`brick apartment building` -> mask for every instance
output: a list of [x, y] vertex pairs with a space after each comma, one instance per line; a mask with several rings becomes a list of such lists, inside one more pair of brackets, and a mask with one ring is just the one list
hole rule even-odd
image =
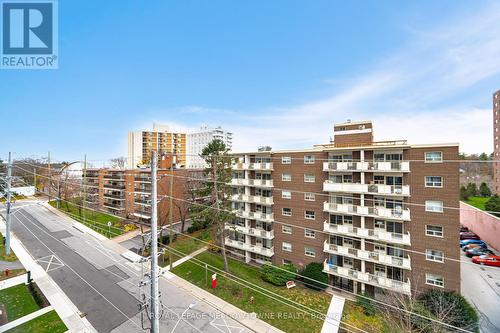
[[[89, 207], [94, 207], [112, 214], [142, 222], [149, 223], [151, 216], [151, 169], [102, 169], [90, 169], [84, 170], [84, 184], [86, 192], [85, 204]], [[161, 163], [157, 172], [158, 186], [157, 191], [159, 200], [158, 209], [158, 226], [169, 224], [169, 198], [163, 196], [170, 196], [170, 175], [174, 174], [173, 185], [173, 197], [189, 200], [191, 195], [190, 191], [195, 187], [193, 178], [200, 178], [204, 175], [202, 170], [176, 169], [170, 170], [169, 162]], [[174, 204], [181, 202], [174, 200], [173, 221], [177, 222], [181, 219], [179, 208]]]
[[[493, 130], [494, 140], [494, 160], [500, 160], [500, 138], [499, 140], [500, 134], [500, 89], [493, 94], [493, 126], [494, 132]], [[500, 194], [500, 163], [495, 162], [493, 165], [493, 184], [495, 193]]]
[[228, 233], [225, 244], [248, 262], [281, 264], [292, 263], [299, 269], [311, 262], [322, 262], [332, 285], [354, 292], [365, 291], [377, 295], [386, 290], [406, 293], [421, 292], [429, 288], [443, 288], [460, 292], [460, 268], [458, 262], [446, 258], [459, 260], [459, 210], [444, 207], [459, 208], [459, 181], [458, 144], [409, 145], [404, 141], [374, 142], [372, 123], [368, 121], [334, 124], [334, 143], [315, 146], [311, 149], [292, 151], [264, 151], [234, 154], [238, 161], [234, 166], [232, 205], [237, 217], [233, 222], [227, 225]]

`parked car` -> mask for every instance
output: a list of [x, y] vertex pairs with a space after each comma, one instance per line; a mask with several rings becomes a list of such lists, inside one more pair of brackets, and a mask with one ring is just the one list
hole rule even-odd
[[[472, 258], [470, 257], [485, 255], [490, 255], [488, 254], [494, 255], [494, 254], [491, 250], [478, 246], [476, 247], [471, 247], [467, 249], [466, 250], [465, 252], [467, 257]], [[467, 247], [471, 245], [476, 245], [478, 244], [472, 244], [468, 245], [467, 246]]]
[[461, 232], [460, 235], [460, 240], [469, 239], [473, 239], [480, 240], [480, 238], [479, 236], [472, 232]]
[[461, 226], [460, 228], [460, 232], [468, 232], [469, 230], [469, 228], [464, 226]]
[[479, 256], [474, 256], [471, 261], [477, 264], [492, 266], [500, 267], [500, 256], [492, 255], [483, 255]]
[[465, 245], [472, 244], [482, 244], [484, 248], [488, 248], [487, 247], [485, 242], [481, 240], [471, 239], [466, 239], [464, 240], [460, 240], [460, 244], [459, 242], [460, 247], [464, 247]]
[[468, 244], [462, 247], [462, 250], [465, 252], [470, 249], [476, 248], [487, 249], [487, 248], [486, 244], [477, 244], [471, 243], [473, 244]]

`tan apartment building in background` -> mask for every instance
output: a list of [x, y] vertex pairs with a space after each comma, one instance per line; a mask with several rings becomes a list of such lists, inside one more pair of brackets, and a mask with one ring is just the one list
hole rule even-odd
[[[493, 93], [493, 136], [494, 150], [493, 159], [496, 161], [500, 160], [500, 90]], [[494, 161], [493, 166], [493, 189], [494, 193], [500, 194], [500, 163]]]
[[135, 168], [139, 165], [148, 165], [152, 151], [157, 151], [158, 155], [171, 154], [176, 157], [176, 164], [181, 167], [185, 167], [187, 162], [186, 155], [186, 149], [187, 145], [186, 140], [186, 133], [178, 133], [170, 131], [167, 125], [153, 124], [153, 129], [151, 130], [129, 132], [128, 137], [128, 168], [131, 169]]
[[378, 142], [373, 140], [373, 127], [371, 121], [349, 122], [334, 125], [334, 142], [315, 146], [311, 149], [279, 151], [262, 151], [233, 154], [238, 159], [234, 167], [232, 205], [237, 217], [227, 225], [228, 233], [225, 243], [236, 256], [248, 262], [281, 264], [290, 263], [301, 269], [310, 262], [321, 262], [332, 286], [355, 292], [365, 291], [376, 296], [390, 290], [407, 294], [422, 292], [429, 288], [442, 288], [460, 292], [459, 244], [459, 183], [458, 144], [441, 144], [411, 145], [404, 141], [390, 141]]

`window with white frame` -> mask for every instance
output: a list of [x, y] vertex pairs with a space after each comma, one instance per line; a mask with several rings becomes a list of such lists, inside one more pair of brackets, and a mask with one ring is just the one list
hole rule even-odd
[[434, 152], [425, 152], [425, 162], [441, 162], [443, 161], [442, 152], [436, 151]]
[[288, 191], [282, 190], [282, 198], [285, 199], [291, 199], [292, 193], [291, 195], [291, 191]]
[[426, 260], [431, 261], [440, 262], [444, 262], [444, 255], [443, 251], [436, 250], [430, 249], [426, 249]]
[[441, 226], [430, 225], [426, 225], [426, 235], [428, 236], [439, 237], [443, 237], [443, 227]]
[[289, 156], [282, 156], [281, 161], [282, 164], [291, 164], [291, 157]]
[[439, 187], [439, 188], [443, 187], [443, 178], [440, 176], [426, 176], [425, 179], [425, 186], [428, 187]]
[[305, 193], [304, 194], [304, 200], [307, 201], [315, 201], [315, 193], [307, 192]]
[[313, 211], [306, 210], [305, 213], [305, 219], [307, 219], [314, 220], [315, 218], [315, 212]]
[[430, 200], [426, 200], [425, 203], [425, 211], [430, 212], [438, 212], [442, 213], [443, 211], [443, 202], [441, 201]]
[[315, 156], [311, 155], [305, 155], [304, 158], [304, 164], [314, 164], [315, 162]]
[[434, 274], [428, 273], [426, 273], [426, 284], [440, 287], [444, 287], [444, 280], [442, 276]]
[[306, 229], [305, 230], [305, 237], [308, 238], [315, 238], [315, 232], [314, 230]]
[[292, 179], [292, 178], [291, 174], [287, 173], [283, 173], [282, 176], [282, 181], [291, 181]]
[[292, 216], [292, 209], [290, 208], [282, 208], [282, 215], [285, 216]]
[[292, 252], [292, 244], [288, 242], [282, 242], [282, 250], [288, 252]]
[[292, 234], [292, 227], [288, 225], [282, 225], [282, 233], [287, 234]]
[[313, 183], [315, 182], [315, 175], [313, 174], [304, 174], [304, 182]]
[[305, 248], [305, 256], [311, 257], [315, 257], [316, 255], [316, 250], [314, 248], [306, 247]]

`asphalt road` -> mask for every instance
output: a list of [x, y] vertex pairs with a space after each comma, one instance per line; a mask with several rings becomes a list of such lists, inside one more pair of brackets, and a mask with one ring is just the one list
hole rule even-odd
[[[141, 264], [132, 263], [121, 257], [114, 243], [110, 241], [102, 242], [72, 227], [69, 219], [60, 216], [37, 204], [25, 204], [18, 202], [12, 220], [12, 230], [28, 251], [48, 273], [77, 307], [80, 311], [84, 312], [92, 325], [100, 332], [143, 332], [141, 325], [141, 314], [139, 310], [139, 283], [141, 276]], [[239, 323], [226, 316], [214, 308], [193, 297], [187, 292], [172, 285], [167, 279], [162, 277], [159, 282], [164, 315], [160, 323], [160, 332], [206, 332], [210, 333], [231, 332], [252, 332]], [[144, 315], [145, 327], [149, 326], [148, 320]]]
[[473, 264], [470, 258], [467, 258], [463, 252], [461, 252], [461, 287], [462, 295], [468, 299], [478, 310], [480, 317], [480, 330], [484, 333], [496, 333], [500, 332], [500, 267], [485, 266]]

